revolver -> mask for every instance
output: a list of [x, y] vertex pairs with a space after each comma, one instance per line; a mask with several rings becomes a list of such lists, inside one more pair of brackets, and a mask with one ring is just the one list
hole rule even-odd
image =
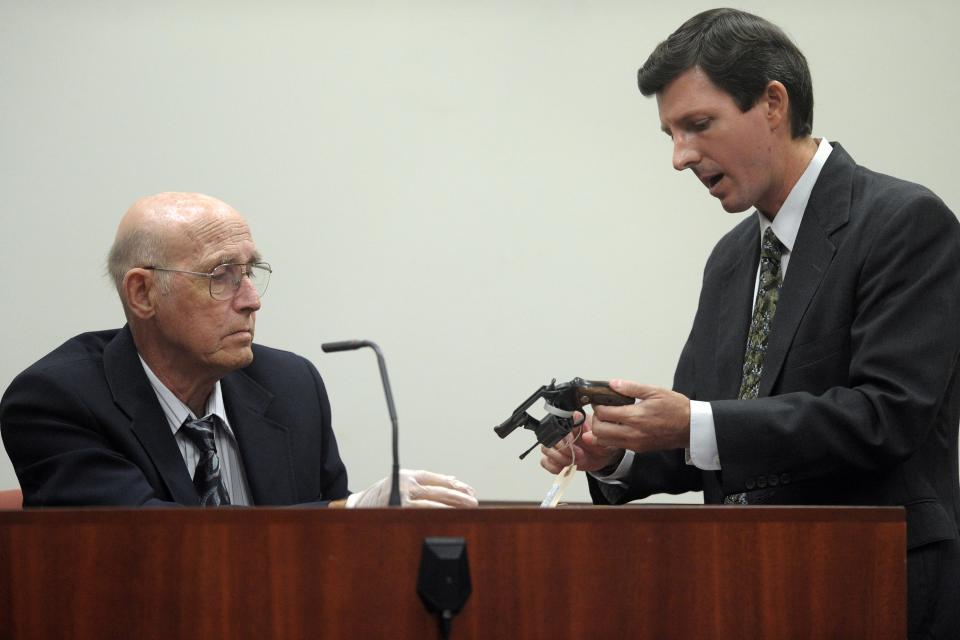
[[[549, 385], [542, 386], [516, 408], [510, 417], [493, 429], [500, 438], [505, 438], [519, 427], [535, 431], [536, 442], [518, 457], [522, 460], [538, 445], [553, 446], [574, 428], [581, 425], [586, 418], [582, 417], [578, 422], [573, 419], [574, 411], [580, 410], [587, 404], [615, 406], [631, 405], [635, 402], [634, 398], [620, 394], [613, 390], [606, 381], [591, 381], [577, 377], [568, 382], [557, 384], [554, 378]], [[525, 411], [539, 398], [544, 398], [547, 414], [543, 419], [538, 420]]]

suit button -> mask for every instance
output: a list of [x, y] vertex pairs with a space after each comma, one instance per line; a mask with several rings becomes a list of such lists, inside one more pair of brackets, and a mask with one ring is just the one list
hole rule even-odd
[[767, 481], [766, 477], [762, 476], [761, 476], [757, 479], [757, 483], [756, 483], [758, 488], [765, 488], [767, 485]]
[[779, 483], [779, 477], [775, 474], [773, 474], [769, 476], [768, 481], [769, 486], [774, 487], [778, 485]]
[[788, 484], [791, 480], [790, 474], [788, 473], [782, 473], [780, 476], [780, 480], [782, 484]]
[[756, 488], [756, 484], [755, 479], [751, 478], [746, 480], [745, 485], [748, 490], [752, 490]]

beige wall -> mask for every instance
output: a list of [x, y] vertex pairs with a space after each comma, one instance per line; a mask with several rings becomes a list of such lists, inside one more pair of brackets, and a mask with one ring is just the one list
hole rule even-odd
[[[690, 175], [671, 170], [669, 140], [659, 132], [655, 103], [638, 95], [634, 74], [653, 46], [691, 15], [710, 6], [703, 2], [470, 2], [449, 0], [393, 2], [20, 2], [0, 1], [0, 222], [0, 248], [5, 274], [0, 280], [0, 390], [32, 362], [76, 332], [119, 326], [123, 315], [103, 272], [103, 259], [119, 217], [133, 198], [162, 190], [200, 190], [221, 197], [245, 213], [275, 276], [257, 323], [259, 342], [296, 351], [315, 361], [331, 391], [336, 429], [355, 489], [384, 476], [389, 468], [388, 420], [372, 352], [324, 355], [321, 342], [356, 337], [378, 340], [386, 354], [400, 417], [402, 464], [453, 472], [477, 486], [482, 498], [538, 500], [551, 482], [534, 456], [521, 463], [515, 457], [532, 442], [529, 431], [500, 441], [491, 429], [538, 386], [554, 378], [619, 376], [667, 385], [694, 311], [702, 266], [716, 238], [747, 214], [726, 215]], [[948, 2], [771, 2], [741, 4], [782, 25], [808, 55], [816, 91], [815, 135], [841, 141], [858, 161], [880, 171], [923, 182], [960, 211], [960, 182], [956, 176], [958, 80], [955, 35], [960, 9]], [[0, 487], [16, 485], [12, 466], [0, 453]], [[570, 499], [587, 499], [582, 481], [570, 491]]]

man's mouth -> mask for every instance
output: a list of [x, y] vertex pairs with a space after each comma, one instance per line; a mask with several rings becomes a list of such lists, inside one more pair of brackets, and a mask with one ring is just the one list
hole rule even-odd
[[718, 173], [713, 175], [704, 177], [702, 180], [705, 185], [708, 189], [711, 195], [717, 196], [716, 195], [715, 191], [718, 185], [726, 175], [722, 173]]

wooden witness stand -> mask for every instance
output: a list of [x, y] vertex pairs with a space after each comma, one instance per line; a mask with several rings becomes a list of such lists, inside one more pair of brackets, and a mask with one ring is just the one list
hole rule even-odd
[[37, 510], [0, 512], [0, 638], [271, 638], [440, 638], [437, 618], [426, 611], [415, 590], [422, 543], [427, 536], [460, 536], [466, 538], [473, 591], [462, 612], [453, 619], [451, 638], [902, 638], [906, 636], [906, 532], [902, 508], [871, 508], [644, 506], [635, 507], [483, 508], [476, 510], [177, 509], [169, 510]]

